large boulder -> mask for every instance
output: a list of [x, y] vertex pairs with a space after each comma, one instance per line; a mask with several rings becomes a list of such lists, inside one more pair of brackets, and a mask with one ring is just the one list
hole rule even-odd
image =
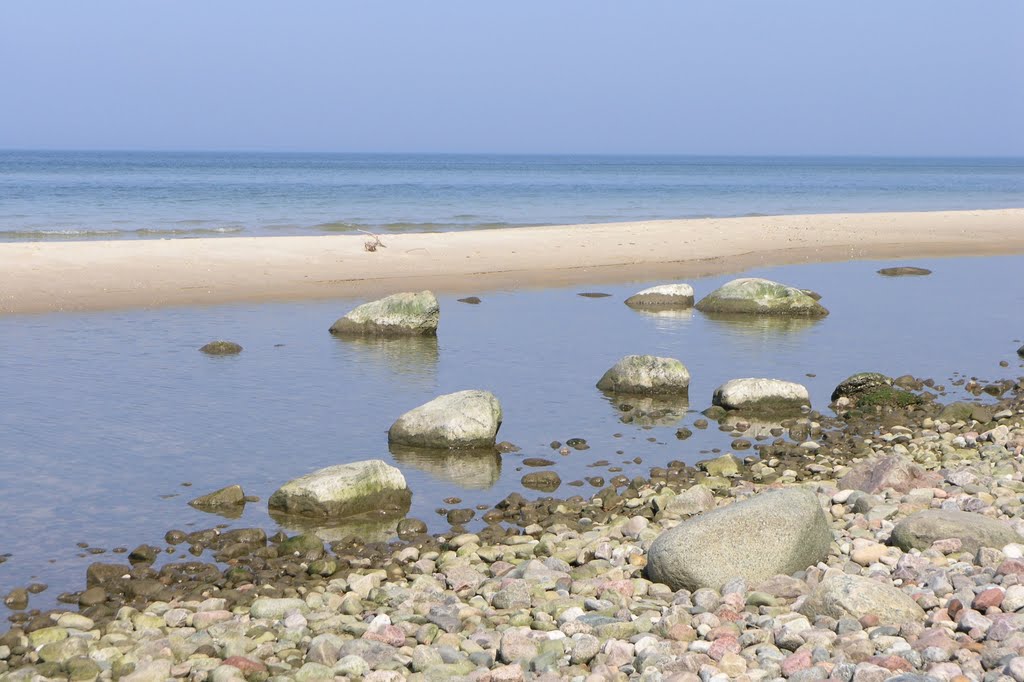
[[390, 336], [413, 335], [436, 335], [440, 310], [436, 296], [431, 291], [421, 291], [416, 293], [408, 292], [394, 294], [381, 299], [360, 305], [335, 322], [330, 328], [331, 334], [346, 335], [367, 335]]
[[483, 448], [494, 446], [496, 435], [502, 421], [502, 408], [497, 398], [491, 392], [479, 390], [466, 390], [440, 396], [402, 415], [390, 428], [388, 433], [389, 443], [419, 448], [442, 449]]
[[793, 574], [826, 559], [833, 538], [830, 526], [814, 492], [806, 488], [792, 487], [761, 493], [745, 500], [694, 517], [663, 533], [655, 539], [648, 552], [647, 574], [651, 580], [669, 585], [673, 589], [719, 588], [734, 577], [742, 577], [750, 584], [757, 584], [777, 574]]
[[820, 615], [835, 619], [848, 618], [858, 619], [867, 615], [876, 615], [882, 624], [897, 625], [924, 620], [925, 613], [911, 597], [891, 585], [865, 577], [847, 574], [831, 574], [811, 591], [799, 611], [812, 620]]
[[827, 315], [828, 311], [814, 298], [802, 290], [769, 280], [760, 278], [741, 278], [730, 281], [709, 294], [698, 302], [695, 307], [701, 312], [712, 313], [739, 313], [785, 315], [820, 317]]
[[625, 300], [627, 306], [640, 308], [689, 308], [693, 306], [694, 300], [694, 289], [688, 284], [680, 284], [659, 285], [645, 289], [631, 296]]
[[271, 495], [268, 505], [271, 510], [286, 514], [306, 516], [339, 518], [379, 510], [407, 510], [411, 500], [411, 493], [401, 472], [397, 469], [380, 460], [366, 460], [324, 468], [288, 482]]
[[599, 389], [613, 393], [634, 394], [660, 394], [687, 395], [691, 376], [685, 365], [680, 360], [647, 355], [629, 355], [621, 359], [603, 375], [596, 385]]
[[879, 388], [892, 386], [893, 379], [883, 374], [875, 372], [861, 372], [848, 377], [838, 384], [831, 395], [831, 400], [834, 401], [841, 397], [846, 397], [850, 398], [862, 393], [875, 390]]
[[982, 547], [991, 547], [1000, 548], [1011, 543], [1023, 543], [1024, 539], [1006, 524], [994, 519], [974, 513], [949, 510], [930, 509], [912, 514], [897, 524], [890, 535], [890, 543], [906, 551], [912, 549], [927, 550], [936, 540], [956, 538], [962, 541], [962, 550], [973, 553]]
[[917, 488], [933, 488], [941, 484], [942, 476], [935, 472], [929, 472], [919, 465], [899, 455], [891, 455], [882, 457], [866, 459], [854, 465], [849, 472], [837, 481], [840, 489], [859, 490], [873, 494], [889, 488], [897, 492], [904, 493]]
[[731, 380], [720, 386], [714, 391], [712, 403], [727, 410], [737, 410], [745, 412], [770, 414], [798, 412], [803, 405], [810, 405], [809, 392], [805, 386], [797, 383], [777, 379], [761, 378], [745, 378]]

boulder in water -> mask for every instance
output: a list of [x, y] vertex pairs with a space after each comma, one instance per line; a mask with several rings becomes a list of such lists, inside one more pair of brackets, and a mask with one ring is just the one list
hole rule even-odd
[[613, 393], [634, 394], [662, 394], [687, 395], [690, 378], [689, 371], [683, 363], [676, 359], [645, 355], [629, 355], [620, 360], [602, 376], [597, 385], [599, 389]]
[[206, 344], [198, 350], [209, 355], [231, 355], [240, 353], [243, 349], [239, 344], [229, 341], [218, 340]]
[[380, 460], [367, 460], [327, 467], [288, 482], [272, 494], [267, 504], [271, 510], [286, 514], [317, 517], [344, 517], [379, 510], [407, 510], [411, 499], [411, 493], [401, 472], [397, 469]]
[[654, 286], [636, 293], [625, 300], [625, 304], [631, 307], [644, 308], [689, 308], [693, 306], [694, 300], [694, 289], [688, 284], [679, 283]]
[[907, 276], [921, 276], [930, 275], [932, 271], [924, 268], [908, 266], [898, 266], [894, 267], [883, 268], [877, 271], [881, 275], [890, 277]]
[[206, 495], [201, 496], [190, 501], [189, 505], [202, 510], [211, 510], [237, 507], [245, 504], [245, 495], [241, 486], [236, 484], [222, 488]]
[[743, 378], [731, 380], [720, 386], [714, 391], [712, 403], [726, 410], [765, 414], [773, 414], [798, 412], [802, 406], [811, 405], [807, 388], [801, 384], [777, 379], [763, 378]]
[[331, 334], [344, 335], [367, 335], [390, 336], [413, 335], [435, 335], [438, 325], [440, 309], [435, 295], [429, 291], [397, 293], [378, 300], [360, 305], [335, 322], [330, 328]]
[[699, 311], [709, 313], [734, 313], [820, 317], [827, 315], [828, 311], [814, 298], [802, 290], [769, 280], [760, 278], [741, 278], [730, 281], [709, 294], [697, 303], [696, 307]]
[[404, 414], [396, 420], [389, 430], [389, 443], [420, 448], [443, 449], [483, 448], [494, 446], [497, 432], [502, 422], [502, 408], [497, 398], [491, 392], [479, 390], [466, 390], [440, 396]]

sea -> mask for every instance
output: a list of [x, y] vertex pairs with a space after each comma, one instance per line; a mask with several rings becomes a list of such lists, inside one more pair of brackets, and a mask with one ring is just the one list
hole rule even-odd
[[1024, 204], [1024, 158], [906, 158], [381, 154], [182, 152], [0, 151], [0, 241], [167, 238], [292, 235], [368, 232], [433, 231], [701, 217], [840, 212], [916, 211], [1017, 207]]
[[[828, 414], [829, 393], [842, 378], [862, 370], [930, 378], [945, 388], [940, 400], [971, 399], [961, 385], [972, 376], [982, 382], [1021, 376], [1024, 256], [900, 260], [934, 271], [927, 277], [885, 278], [875, 272], [888, 263], [863, 261], [778, 267], [689, 280], [700, 297], [736, 275], [763, 276], [819, 292], [831, 315], [819, 320], [719, 319], [691, 311], [658, 314], [628, 308], [622, 301], [654, 280], [611, 285], [595, 282], [545, 289], [464, 290], [442, 294], [438, 338], [367, 340], [334, 338], [327, 328], [362, 300], [346, 296], [334, 300], [0, 316], [0, 501], [0, 595], [35, 582], [50, 586], [31, 598], [31, 608], [54, 607], [58, 593], [81, 588], [90, 562], [124, 560], [111, 550], [161, 542], [166, 530], [253, 526], [292, 533], [313, 530], [329, 541], [353, 532], [386, 539], [395, 528], [303, 523], [270, 516], [265, 501], [282, 483], [325, 466], [376, 458], [401, 468], [413, 493], [410, 513], [438, 532], [448, 528], [438, 509], [494, 504], [511, 492], [540, 497], [521, 483], [528, 457], [548, 458], [563, 482], [556, 495], [592, 494], [587, 477], [639, 476], [674, 459], [693, 463], [730, 450], [733, 435], [695, 427], [716, 386], [737, 377], [776, 377], [806, 384], [814, 407]], [[442, 229], [713, 215], [982, 208], [1024, 205], [1024, 162], [1008, 160], [705, 159], [658, 157], [490, 157], [0, 152], [0, 235], [7, 240], [125, 239], [323, 233], [332, 231]], [[498, 437], [520, 446], [520, 452], [489, 456], [447, 456], [388, 449], [387, 429], [398, 416], [438, 395], [468, 388], [490, 389], [503, 404], [504, 420]], [[689, 400], [675, 402], [657, 419], [633, 419], [631, 407], [595, 388], [600, 375], [624, 355], [643, 353], [679, 358], [692, 372]], [[192, 509], [188, 500], [233, 483], [260, 499], [229, 518]], [[197, 349], [212, 339], [231, 339], [245, 348], [238, 356], [208, 357]], [[563, 456], [550, 443], [583, 437], [590, 448]], [[681, 426], [694, 431], [686, 441], [675, 436]], [[479, 305], [460, 303], [458, 298], [479, 295]]]

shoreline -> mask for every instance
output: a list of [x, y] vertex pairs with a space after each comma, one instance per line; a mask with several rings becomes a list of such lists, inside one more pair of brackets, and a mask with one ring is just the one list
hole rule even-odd
[[32, 313], [276, 301], [317, 300], [429, 288], [441, 292], [477, 292], [491, 290], [702, 277], [758, 267], [847, 260], [996, 255], [1024, 252], [1024, 208], [965, 211], [831, 214], [671, 220], [453, 232], [380, 235], [384, 246], [373, 253], [365, 250], [366, 235], [347, 235], [86, 242], [0, 243], [0, 313]]

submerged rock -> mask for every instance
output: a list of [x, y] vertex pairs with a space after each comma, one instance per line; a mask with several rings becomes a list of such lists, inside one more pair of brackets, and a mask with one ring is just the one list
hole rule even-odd
[[526, 474], [522, 477], [521, 482], [524, 487], [543, 492], [552, 492], [558, 488], [561, 484], [561, 480], [558, 474], [553, 471], [540, 471]]
[[778, 574], [788, 575], [807, 568], [826, 558], [832, 541], [831, 528], [814, 492], [806, 488], [792, 487], [762, 493], [745, 500], [694, 517], [663, 533], [655, 539], [648, 552], [647, 572], [650, 579], [676, 589], [719, 588], [733, 578], [740, 577], [753, 585]]
[[932, 271], [924, 268], [908, 266], [898, 266], [894, 267], [882, 268], [876, 273], [886, 276], [894, 277], [899, 276], [921, 276], [930, 275]]
[[479, 390], [467, 390], [440, 396], [404, 414], [395, 421], [388, 431], [389, 443], [421, 448], [452, 449], [493, 447], [503, 416], [501, 405], [491, 392]]
[[645, 289], [631, 296], [625, 300], [625, 304], [632, 307], [669, 308], [689, 308], [693, 306], [694, 300], [694, 289], [688, 284], [677, 283], [660, 285]]
[[198, 350], [209, 355], [230, 355], [239, 353], [244, 349], [239, 344], [229, 341], [218, 340], [207, 343]]
[[720, 386], [714, 391], [712, 403], [727, 410], [738, 410], [755, 413], [775, 413], [799, 411], [802, 406], [811, 404], [807, 388], [801, 384], [777, 379], [761, 378], [744, 378], [731, 380]]
[[841, 397], [853, 397], [859, 394], [879, 388], [892, 386], [893, 380], [886, 375], [875, 372], [861, 372], [848, 377], [838, 384], [831, 394], [831, 400], [834, 401]]
[[799, 612], [812, 619], [821, 616], [837, 619], [846, 618], [858, 619], [871, 615], [876, 616], [881, 624], [896, 625], [924, 620], [924, 612], [911, 597], [891, 585], [865, 577], [838, 573], [829, 576], [810, 592]]
[[819, 317], [827, 315], [828, 311], [816, 300], [802, 290], [769, 280], [758, 278], [739, 278], [731, 281], [707, 295], [695, 305], [700, 312], [765, 314]]
[[321, 517], [344, 517], [371, 511], [390, 509], [407, 510], [411, 499], [411, 493], [401, 472], [380, 460], [367, 460], [325, 468], [290, 481], [276, 491], [268, 501], [269, 509], [288, 514]]
[[245, 495], [243, 490], [240, 485], [235, 484], [196, 498], [190, 501], [189, 505], [202, 510], [229, 508], [244, 505], [245, 501]]
[[597, 384], [598, 389], [614, 393], [633, 394], [664, 394], [687, 395], [691, 376], [685, 365], [680, 360], [647, 355], [629, 355], [618, 361], [613, 367], [606, 371]]
[[435, 335], [438, 326], [440, 310], [437, 299], [432, 292], [424, 290], [416, 293], [406, 292], [394, 294], [381, 299], [360, 305], [335, 322], [330, 328], [331, 334], [376, 335]]
[[896, 525], [890, 537], [890, 543], [906, 551], [913, 549], [926, 550], [936, 541], [955, 538], [961, 541], [962, 551], [974, 553], [982, 547], [1000, 548], [1011, 543], [1023, 543], [1024, 539], [1006, 524], [994, 519], [974, 513], [951, 510], [928, 509], [909, 516]]

